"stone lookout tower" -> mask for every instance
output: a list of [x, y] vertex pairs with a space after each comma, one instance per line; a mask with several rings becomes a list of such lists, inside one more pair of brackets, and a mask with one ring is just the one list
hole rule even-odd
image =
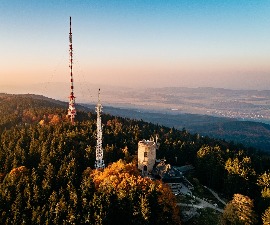
[[156, 150], [158, 149], [159, 145], [158, 143], [153, 140], [143, 140], [138, 142], [138, 169], [142, 171], [142, 175], [146, 175], [151, 172], [152, 172], [156, 159]]

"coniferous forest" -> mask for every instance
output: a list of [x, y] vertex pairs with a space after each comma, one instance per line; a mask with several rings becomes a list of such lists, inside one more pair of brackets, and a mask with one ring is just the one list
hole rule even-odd
[[201, 183], [223, 194], [228, 202], [219, 220], [220, 224], [270, 224], [270, 163], [269, 156], [254, 149], [245, 147], [240, 144], [200, 136], [199, 134], [191, 134], [184, 129], [180, 131], [156, 124], [108, 115], [106, 111], [102, 116], [104, 157], [106, 169], [98, 171], [94, 169], [96, 136], [96, 114], [86, 109], [78, 111], [75, 125], [71, 124], [66, 116], [67, 112], [65, 104], [39, 96], [0, 94], [0, 101], [0, 213], [0, 224], [181, 224], [180, 208], [176, 205], [176, 199], [167, 185], [161, 182], [141, 177], [136, 165], [138, 141], [156, 136], [159, 137], [160, 147], [157, 153], [157, 158], [165, 158], [169, 164], [179, 166], [190, 164], [195, 166], [194, 177]]

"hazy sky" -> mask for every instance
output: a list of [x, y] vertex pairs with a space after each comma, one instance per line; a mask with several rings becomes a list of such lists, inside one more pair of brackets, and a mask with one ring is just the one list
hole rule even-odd
[[194, 87], [205, 86], [248, 89], [270, 89], [270, 0], [264, 0], [166, 0], [135, 0], [131, 1], [125, 0], [114, 1], [92, 0], [53, 0], [0, 0], [0, 42], [1, 50], [0, 63], [1, 67], [0, 78], [0, 85], [23, 84], [29, 83], [69, 81], [68, 50], [69, 16], [72, 16], [72, 24], [74, 55], [74, 82], [84, 82], [99, 83], [122, 86], [137, 86], [141, 85], [145, 87], [182, 86]]

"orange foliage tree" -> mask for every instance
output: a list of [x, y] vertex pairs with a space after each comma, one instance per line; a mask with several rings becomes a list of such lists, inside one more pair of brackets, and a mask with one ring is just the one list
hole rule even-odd
[[93, 208], [91, 211], [96, 211], [92, 219], [97, 224], [175, 224], [180, 224], [179, 209], [176, 204], [176, 200], [168, 186], [159, 181], [154, 181], [148, 178], [144, 178], [139, 175], [139, 172], [134, 164], [127, 164], [120, 160], [112, 164], [103, 170], [93, 170], [90, 176], [96, 190], [92, 199], [89, 203]]

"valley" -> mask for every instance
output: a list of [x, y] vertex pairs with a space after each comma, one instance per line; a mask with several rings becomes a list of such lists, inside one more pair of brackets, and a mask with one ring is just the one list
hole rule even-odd
[[[132, 88], [128, 87], [93, 84], [85, 82], [78, 82], [75, 92], [77, 103], [95, 104], [97, 100], [97, 90], [101, 87], [101, 98], [104, 105], [120, 108], [129, 109], [147, 110], [149, 112], [156, 112], [176, 114], [184, 114], [182, 113], [205, 115], [235, 119], [245, 121], [253, 121], [266, 123], [270, 123], [270, 90], [235, 90], [219, 88], [202, 87], [194, 88], [178, 87], [156, 88]], [[63, 94], [69, 92], [67, 83], [53, 82], [51, 83], [38, 83], [34, 85], [24, 86], [0, 86], [2, 92], [13, 93], [32, 93], [46, 96], [64, 101], [68, 101]]]
[[[228, 89], [204, 87], [198, 88], [172, 87], [164, 88], [140, 88], [118, 87], [107, 85], [102, 85], [78, 82], [76, 93], [76, 102], [84, 105], [93, 107], [96, 103], [97, 99], [97, 90], [101, 87], [101, 100], [104, 106], [104, 113], [110, 113], [113, 115], [142, 120], [180, 129], [186, 128], [189, 132], [216, 138], [223, 139], [237, 143], [241, 143], [249, 147], [254, 147], [268, 152], [270, 149], [270, 131], [269, 127], [270, 119], [270, 91], [266, 90], [232, 90]], [[2, 91], [39, 94], [63, 101], [68, 101], [64, 98], [62, 93], [68, 93], [68, 85], [65, 83], [55, 83], [50, 83], [31, 85], [27, 87], [2, 87]]]

